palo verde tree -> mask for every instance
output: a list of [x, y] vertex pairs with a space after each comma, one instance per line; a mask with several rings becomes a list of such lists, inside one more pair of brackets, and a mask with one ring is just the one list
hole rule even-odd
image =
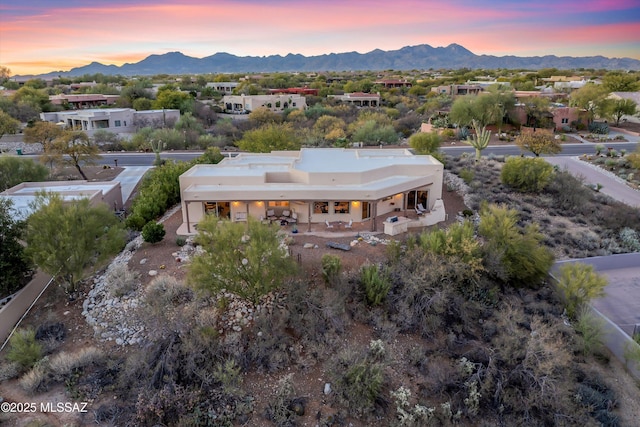
[[8, 114], [1, 110], [0, 111], [0, 138], [5, 134], [15, 134], [19, 131], [20, 127], [20, 122], [12, 117]]
[[55, 163], [61, 165], [69, 165], [75, 167], [83, 179], [87, 180], [87, 176], [82, 169], [81, 165], [90, 165], [95, 164], [95, 161], [100, 158], [98, 147], [93, 143], [84, 131], [70, 130], [66, 130], [46, 148], [42, 159], [49, 159]]
[[478, 230], [479, 235], [484, 238], [483, 250], [485, 254], [484, 258], [487, 265], [487, 270], [498, 279], [518, 287], [527, 287], [536, 288], [544, 280], [553, 264], [554, 258], [552, 252], [542, 244], [543, 236], [539, 231], [536, 224], [530, 224], [523, 228], [518, 225], [518, 213], [513, 209], [495, 205], [484, 205], [480, 213], [481, 218]]
[[[52, 143], [64, 132], [59, 126], [53, 123], [45, 121], [38, 121], [26, 127], [24, 131], [24, 142], [29, 143], [38, 143], [42, 144], [43, 150], [45, 153], [52, 152]], [[49, 162], [49, 168], [51, 169], [53, 165], [53, 158], [46, 155], [42, 157], [44, 163]]]
[[198, 234], [195, 241], [205, 250], [200, 254], [194, 257], [188, 273], [188, 283], [197, 290], [214, 294], [225, 289], [257, 304], [262, 296], [281, 286], [286, 278], [295, 272], [296, 265], [289, 255], [286, 247], [278, 234], [278, 229], [250, 218], [247, 223], [224, 221], [220, 222], [215, 216], [207, 216], [198, 225]]
[[273, 123], [268, 123], [257, 129], [245, 132], [241, 140], [237, 144], [240, 150], [257, 153], [268, 153], [274, 150], [299, 150], [301, 145], [298, 134], [290, 123], [279, 124]]
[[516, 138], [515, 142], [521, 149], [532, 152], [537, 158], [542, 154], [556, 154], [562, 151], [560, 143], [555, 139], [553, 134], [545, 130], [539, 130], [531, 132], [523, 130]]
[[9, 156], [2, 156], [0, 159], [0, 192], [23, 182], [36, 182], [45, 180], [49, 174], [48, 169], [43, 165], [29, 158], [25, 158]]
[[592, 265], [581, 263], [570, 263], [560, 266], [559, 273], [557, 288], [563, 297], [568, 315], [572, 318], [575, 318], [580, 308], [594, 298], [600, 297], [604, 295], [604, 289], [608, 283], [606, 278], [595, 271]]
[[28, 219], [24, 238], [27, 243], [26, 253], [34, 263], [44, 271], [61, 279], [67, 293], [73, 293], [89, 268], [98, 268], [105, 259], [116, 253], [124, 246], [126, 234], [122, 223], [118, 220], [109, 207], [104, 204], [91, 206], [88, 198], [65, 203], [58, 194], [39, 194], [31, 207], [35, 210]]
[[420, 132], [413, 135], [409, 138], [409, 144], [414, 150], [418, 154], [433, 154], [439, 151], [442, 139], [440, 135], [435, 131], [427, 133], [428, 132]]
[[604, 116], [614, 120], [615, 126], [619, 126], [621, 120], [623, 116], [628, 115], [635, 115], [637, 106], [636, 102], [630, 99], [617, 99], [613, 100], [608, 100], [605, 105], [604, 112], [603, 111]]

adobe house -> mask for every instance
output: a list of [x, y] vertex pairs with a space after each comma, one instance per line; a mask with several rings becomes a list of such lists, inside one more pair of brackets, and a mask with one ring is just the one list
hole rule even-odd
[[195, 234], [197, 223], [207, 214], [234, 221], [246, 221], [249, 216], [266, 221], [294, 220], [300, 228], [311, 232], [311, 224], [329, 224], [335, 222], [370, 222], [371, 231], [375, 231], [375, 218], [383, 215], [402, 214], [422, 206], [428, 211], [407, 225], [418, 227], [434, 224], [445, 220], [444, 206], [442, 201], [443, 165], [430, 155], [415, 155], [407, 149], [368, 149], [304, 148], [299, 151], [274, 151], [270, 153], [242, 153], [233, 158], [226, 158], [218, 164], [197, 164], [179, 177], [183, 222], [177, 234]]
[[119, 181], [94, 181], [74, 180], [72, 181], [28, 182], [21, 183], [0, 193], [0, 197], [4, 197], [12, 200], [14, 209], [20, 215], [22, 219], [26, 219], [31, 213], [31, 204], [36, 198], [38, 193], [49, 192], [58, 194], [65, 201], [77, 200], [84, 198], [88, 198], [91, 205], [95, 205], [99, 203], [103, 203], [116, 212], [123, 210], [123, 203], [121, 185]]

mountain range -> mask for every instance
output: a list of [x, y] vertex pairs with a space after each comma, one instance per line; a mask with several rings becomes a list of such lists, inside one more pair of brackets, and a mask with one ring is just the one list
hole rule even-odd
[[96, 62], [69, 70], [47, 73], [38, 77], [77, 76], [88, 74], [122, 75], [126, 76], [166, 74], [245, 73], [267, 72], [326, 71], [441, 69], [540, 69], [544, 68], [575, 69], [640, 70], [640, 60], [629, 58], [608, 58], [601, 56], [576, 57], [548, 55], [532, 57], [477, 55], [457, 44], [452, 44], [446, 47], [433, 47], [427, 44], [409, 46], [396, 50], [385, 51], [378, 49], [363, 54], [356, 52], [333, 53], [307, 57], [301, 54], [275, 55], [258, 57], [250, 56], [241, 57], [226, 53], [218, 53], [202, 58], [189, 57], [180, 52], [151, 55], [136, 63], [126, 63], [121, 66], [107, 65]]

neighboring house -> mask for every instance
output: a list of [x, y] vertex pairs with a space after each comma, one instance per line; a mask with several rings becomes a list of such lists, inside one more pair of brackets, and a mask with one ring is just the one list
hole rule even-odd
[[551, 86], [556, 90], [561, 91], [572, 91], [580, 88], [590, 82], [583, 77], [577, 76], [552, 76], [548, 78], [543, 78], [542, 80], [546, 85]]
[[223, 105], [225, 112], [238, 113], [245, 113], [253, 111], [259, 108], [264, 107], [274, 112], [281, 112], [287, 109], [293, 109], [304, 110], [307, 106], [305, 97], [295, 94], [254, 95], [246, 95], [225, 95], [222, 100]]
[[380, 80], [374, 81], [374, 84], [380, 85], [386, 88], [397, 88], [406, 87], [408, 88], [412, 87], [412, 82], [408, 80], [404, 79], [403, 80], [395, 79], [384, 79]]
[[640, 110], [640, 91], [633, 92], [611, 92], [608, 96], [608, 98], [616, 100], [628, 99], [636, 103], [636, 115], [626, 115], [622, 117], [622, 121], [627, 121], [635, 123], [640, 123], [640, 119], [637, 115]]
[[[586, 126], [589, 122], [588, 111], [574, 107], [558, 106], [551, 106], [548, 111], [543, 114], [544, 117], [548, 123], [553, 123], [554, 130], [558, 131], [562, 131], [569, 127], [575, 127], [576, 123], [581, 123]], [[521, 104], [515, 105], [514, 114], [515, 121], [524, 125], [527, 123], [527, 112], [525, 106]]]
[[320, 224], [335, 221], [371, 222], [371, 229], [375, 231], [375, 218], [382, 215], [414, 209], [420, 204], [434, 214], [423, 216], [416, 226], [430, 225], [445, 219], [442, 201], [443, 165], [430, 155], [416, 155], [405, 149], [367, 149], [308, 148], [298, 151], [276, 151], [266, 154], [242, 153], [233, 158], [226, 158], [218, 164], [197, 164], [179, 177], [183, 222], [177, 234], [194, 234], [198, 222], [206, 215], [214, 215], [234, 221], [245, 221], [248, 216], [263, 220], [295, 217], [298, 224], [306, 224], [310, 231], [312, 223]]
[[459, 85], [454, 84], [452, 85], [448, 85], [433, 87], [430, 91], [440, 94], [451, 96], [453, 97], [458, 96], [462, 96], [471, 94], [476, 95], [485, 90], [482, 86], [476, 84], [468, 85], [469, 84]]
[[294, 87], [292, 88], [287, 88], [269, 89], [268, 92], [270, 94], [294, 94], [312, 96], [318, 96], [319, 90], [307, 87]]
[[96, 130], [102, 129], [117, 134], [127, 134], [136, 132], [138, 128], [146, 126], [161, 126], [167, 123], [174, 123], [180, 118], [180, 114], [179, 110], [148, 110], [138, 111], [128, 108], [115, 108], [111, 109], [95, 109], [75, 110], [56, 112], [41, 113], [40, 116], [42, 120], [62, 125], [66, 127], [85, 131], [89, 136], [93, 136]]
[[37, 193], [47, 192], [58, 193], [64, 201], [77, 200], [83, 198], [88, 198], [91, 204], [95, 205], [99, 203], [104, 203], [116, 212], [123, 210], [123, 201], [120, 181], [112, 181], [98, 182], [79, 180], [72, 181], [32, 182], [21, 183], [0, 193], [0, 197], [4, 197], [13, 201], [13, 207], [21, 219], [26, 219], [32, 212], [31, 204], [36, 198]]
[[360, 107], [375, 107], [379, 106], [380, 102], [380, 93], [375, 94], [359, 92], [355, 92], [353, 93], [346, 93], [342, 95], [329, 95], [328, 98], [332, 98], [337, 100], [341, 102], [351, 104]]
[[86, 109], [104, 106], [114, 105], [120, 97], [119, 95], [86, 94], [68, 94], [70, 95], [62, 94], [57, 95], [52, 95], [48, 97], [53, 105], [67, 105], [72, 109]]
[[206, 87], [212, 88], [217, 91], [221, 93], [227, 94], [231, 94], [233, 91], [239, 84], [238, 82], [211, 82], [206, 84]]

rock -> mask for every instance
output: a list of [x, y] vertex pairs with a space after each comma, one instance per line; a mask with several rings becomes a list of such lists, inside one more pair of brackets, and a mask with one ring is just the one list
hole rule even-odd
[[330, 383], [325, 383], [323, 392], [324, 392], [325, 395], [329, 395], [331, 392], [332, 391]]
[[233, 331], [238, 332], [242, 331], [242, 327], [241, 327], [237, 325], [236, 325], [232, 327]]
[[143, 265], [146, 264], [147, 260], [148, 259], [144, 258], [142, 259], [141, 259], [139, 263], [141, 264], [139, 265]]
[[148, 273], [148, 275], [152, 277], [157, 276], [158, 273], [157, 270], [150, 270]]
[[123, 339], [119, 338], [118, 337], [115, 341], [117, 345], [123, 345], [124, 342]]
[[313, 249], [315, 245], [312, 243], [305, 243], [303, 246], [304, 249]]
[[66, 316], [70, 314], [70, 311], [67, 311], [63, 312], [63, 315]]

